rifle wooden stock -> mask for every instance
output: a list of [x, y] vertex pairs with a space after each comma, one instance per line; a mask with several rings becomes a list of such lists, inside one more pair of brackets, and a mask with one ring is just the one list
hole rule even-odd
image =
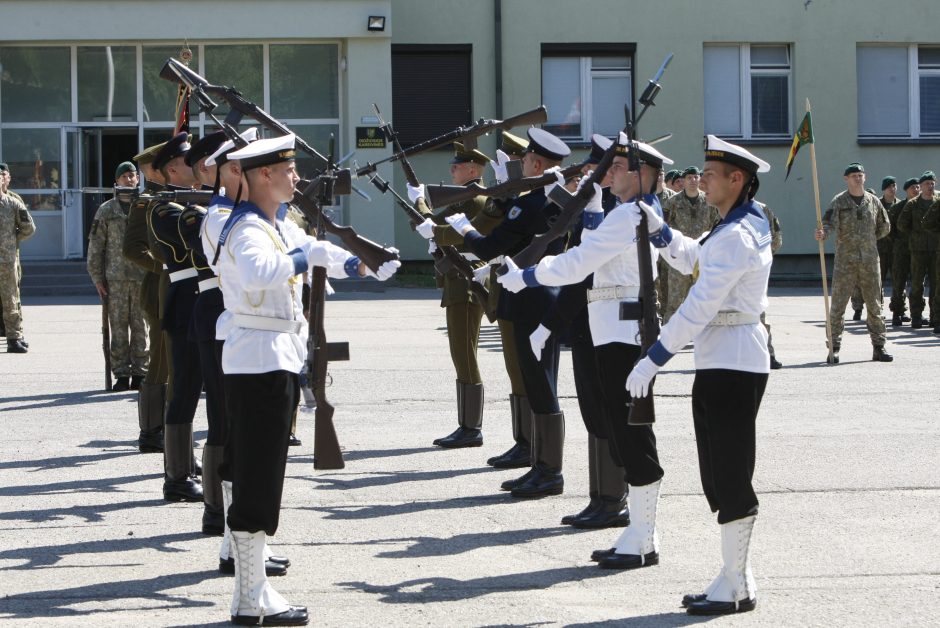
[[110, 330], [108, 306], [109, 306], [109, 296], [105, 295], [102, 299], [102, 350], [104, 355], [105, 365], [105, 391], [112, 391], [112, 374], [110, 350]]
[[311, 291], [308, 350], [308, 376], [316, 404], [315, 417], [314, 452], [314, 469], [341, 469], [345, 467], [342, 453], [333, 421], [335, 409], [327, 400], [325, 391], [327, 378], [328, 358], [330, 349], [326, 339], [324, 324], [324, 313], [326, 286], [326, 271], [324, 267], [316, 266], [313, 271]]
[[[325, 231], [339, 238], [347, 249], [355, 255], [374, 272], [385, 262], [399, 259], [398, 255], [376, 243], [361, 236], [350, 226], [341, 226], [336, 224], [325, 215], [318, 204], [298, 189], [294, 193], [293, 202], [304, 214], [311, 223], [321, 225]], [[309, 181], [301, 180], [298, 186], [304, 188], [309, 185]]]
[[[426, 185], [426, 195], [434, 207], [443, 207], [469, 200], [477, 196], [485, 196], [491, 198], [510, 198], [556, 182], [557, 180], [553, 172], [534, 177], [525, 177], [517, 179], [511, 179], [486, 188], [475, 182], [466, 186], [444, 185]], [[562, 169], [562, 174], [566, 180], [578, 175], [586, 162], [581, 162]]]
[[[638, 308], [624, 316], [627, 306], [636, 305], [628, 302], [621, 304], [621, 319], [637, 320], [640, 328], [641, 346], [641, 360], [659, 336], [659, 321], [656, 311], [656, 301], [647, 216], [643, 213], [636, 231], [637, 237], [638, 266], [640, 281], [640, 289]], [[655, 377], [650, 383], [648, 393], [645, 397], [632, 399], [629, 405], [628, 425], [649, 425], [655, 423], [655, 411], [653, 395]]]

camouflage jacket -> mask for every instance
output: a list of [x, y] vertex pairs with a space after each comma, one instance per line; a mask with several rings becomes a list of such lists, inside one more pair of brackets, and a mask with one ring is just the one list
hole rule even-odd
[[765, 204], [758, 202], [758, 204], [764, 212], [769, 224], [772, 238], [771, 243], [771, 253], [775, 255], [782, 245], [782, 231], [779, 220], [772, 211]]
[[935, 194], [933, 201], [925, 199], [921, 196], [906, 202], [897, 219], [898, 228], [900, 232], [910, 234], [910, 251], [934, 251], [937, 247], [937, 235], [926, 229], [923, 223], [929, 211], [940, 199], [940, 194]]
[[715, 207], [706, 204], [704, 192], [700, 192], [695, 199], [690, 199], [686, 193], [682, 191], [666, 199], [663, 205], [664, 216], [670, 227], [678, 230], [684, 235], [692, 238], [696, 238], [706, 231], [710, 230], [720, 219], [718, 211]]
[[111, 199], [100, 206], [95, 215], [90, 229], [87, 262], [87, 269], [93, 281], [97, 284], [105, 281], [141, 281], [144, 275], [145, 270], [125, 258], [122, 252], [129, 208], [124, 206], [116, 199]]
[[923, 218], [921, 224], [922, 228], [930, 233], [935, 239], [937, 233], [940, 233], [940, 200], [936, 200], [930, 205]]
[[35, 231], [35, 224], [29, 212], [24, 203], [11, 193], [9, 192], [0, 197], [0, 263], [6, 264], [15, 263], [18, 258], [19, 243], [31, 237]]
[[844, 191], [834, 197], [823, 218], [823, 228], [828, 236], [834, 231], [836, 236], [835, 255], [840, 261], [878, 259], [876, 241], [890, 232], [890, 225], [887, 213], [877, 196], [865, 191], [862, 202], [857, 206], [848, 191]]

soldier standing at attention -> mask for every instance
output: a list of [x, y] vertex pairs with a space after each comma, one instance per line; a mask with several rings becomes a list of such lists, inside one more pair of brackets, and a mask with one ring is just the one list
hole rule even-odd
[[889, 216], [892, 233], [894, 232], [892, 260], [892, 293], [890, 303], [890, 308], [893, 314], [892, 321], [892, 327], [899, 327], [905, 322], [910, 322], [911, 318], [905, 315], [906, 307], [906, 295], [907, 285], [911, 275], [911, 261], [910, 238], [909, 233], [902, 231], [898, 226], [899, 217], [906, 204], [920, 195], [920, 188], [918, 180], [916, 177], [905, 180], [903, 187], [906, 198], [895, 203], [889, 210]]
[[8, 353], [26, 353], [29, 349], [24, 339], [19, 284], [20, 279], [19, 264], [19, 245], [35, 233], [35, 224], [26, 206], [18, 196], [8, 190], [9, 180], [9, 169], [4, 162], [0, 166], [4, 183], [0, 190], [0, 300]]
[[908, 201], [900, 212], [898, 219], [898, 230], [909, 235], [911, 262], [911, 291], [910, 295], [911, 327], [916, 330], [926, 325], [922, 314], [926, 304], [924, 299], [925, 281], [929, 282], [930, 292], [930, 320], [936, 319], [935, 302], [936, 281], [934, 259], [937, 235], [925, 229], [922, 222], [930, 208], [937, 199], [934, 192], [936, 177], [932, 171], [926, 171], [918, 180], [920, 195], [914, 199]]
[[[443, 290], [440, 307], [445, 308], [447, 332], [451, 357], [456, 373], [457, 429], [448, 435], [434, 440], [433, 444], [443, 448], [479, 447], [483, 444], [482, 430], [484, 389], [477, 359], [477, 354], [483, 307], [471, 290], [469, 280], [452, 269], [438, 279]], [[486, 264], [464, 248], [462, 238], [445, 223], [444, 217], [463, 212], [482, 232], [489, 233], [502, 218], [500, 212], [496, 212], [486, 229], [481, 224], [489, 204], [486, 197], [477, 197], [449, 207], [439, 214], [433, 215], [427, 207], [422, 186], [415, 187], [409, 186], [409, 198], [426, 218], [416, 229], [418, 234], [441, 245], [455, 245], [475, 268], [485, 268]], [[490, 158], [478, 150], [467, 150], [461, 143], [454, 143], [455, 152], [449, 166], [453, 185], [482, 184], [482, 173]]]
[[[21, 196], [15, 192], [9, 189], [11, 178], [10, 170], [6, 163], [0, 162], [0, 195], [5, 194], [9, 194], [21, 202], [25, 205], [25, 202]], [[22, 268], [20, 262], [19, 255], [17, 255], [16, 263], [17, 285], [19, 288], [22, 278]], [[0, 337], [6, 337], [6, 332], [2, 315], [2, 299], [0, 299]], [[24, 347], [28, 348], [29, 344], [24, 337], [20, 339]]]
[[838, 363], [844, 324], [844, 312], [856, 285], [860, 288], [867, 313], [867, 325], [873, 347], [873, 361], [892, 362], [894, 358], [885, 351], [886, 333], [884, 321], [881, 316], [881, 284], [876, 241], [890, 231], [887, 213], [877, 197], [864, 189], [865, 171], [860, 162], [847, 165], [844, 174], [847, 190], [835, 196], [823, 218], [822, 228], [815, 230], [815, 239], [822, 241], [835, 231], [836, 244], [830, 313], [832, 341], [832, 363]]
[[147, 330], [140, 302], [140, 286], [146, 271], [126, 259], [122, 252], [128, 212], [139, 181], [136, 167], [130, 162], [123, 162], [117, 168], [115, 174], [115, 196], [101, 205], [96, 212], [90, 230], [87, 260], [87, 269], [102, 300], [107, 299], [108, 315], [111, 333], [111, 365], [115, 378], [114, 391], [139, 390], [148, 370]]
[[[940, 307], [940, 295], [935, 296], [933, 292], [937, 289], [933, 281], [940, 281], [940, 247], [932, 259], [933, 264], [932, 269], [934, 273], [931, 282], [931, 309], [932, 331], [936, 334], [940, 334], [940, 318], [934, 310], [934, 307]], [[936, 239], [940, 236], [940, 195], [934, 194], [934, 201], [927, 210], [922, 222], [922, 228], [927, 231]]]
[[[893, 285], [894, 281], [894, 277], [891, 273], [893, 266], [893, 246], [896, 233], [893, 228], [888, 235], [878, 240], [877, 245], [881, 272], [882, 290], [882, 304], [884, 300], [884, 289], [885, 281], [890, 275]], [[897, 203], [897, 185], [895, 177], [891, 176], [887, 176], [882, 181], [882, 196], [880, 200], [884, 208], [889, 214], [890, 220], [890, 210], [893, 205]]]
[[[689, 237], [696, 238], [713, 226], [719, 219], [717, 210], [706, 202], [705, 195], [699, 188], [701, 171], [693, 165], [682, 172], [684, 189], [668, 199], [663, 206], [663, 210], [666, 222]], [[667, 275], [667, 292], [663, 310], [663, 323], [667, 322], [685, 298], [694, 282], [694, 277], [682, 274], [669, 267]]]
[[[772, 238], [771, 243], [771, 254], [774, 256], [782, 245], [782, 230], [779, 221], [775, 215], [765, 204], [758, 202], [757, 204], [764, 213], [769, 225]], [[767, 346], [770, 357], [770, 369], [777, 370], [782, 368], [782, 363], [776, 359], [775, 349], [772, 344], [771, 327], [766, 321], [766, 312], [762, 312], [760, 319], [766, 330], [768, 335]]]

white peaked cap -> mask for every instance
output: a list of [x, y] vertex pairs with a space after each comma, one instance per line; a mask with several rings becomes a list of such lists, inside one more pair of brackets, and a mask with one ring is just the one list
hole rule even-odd
[[[662, 167], [662, 165], [671, 165], [675, 163], [650, 145], [640, 141], [633, 141], [642, 156], [644, 162], [656, 167]], [[619, 132], [617, 154], [626, 154], [629, 140], [625, 133]]]
[[729, 163], [752, 173], [765, 173], [770, 171], [770, 164], [743, 148], [725, 141], [713, 135], [707, 135], [705, 145], [705, 161], [720, 161]]
[[296, 135], [291, 133], [284, 136], [257, 140], [238, 150], [227, 155], [228, 160], [239, 160], [244, 170], [270, 165], [294, 159], [296, 155], [295, 146]]
[[[205, 165], [208, 167], [215, 165], [220, 157], [230, 151], [235, 147], [235, 143], [231, 140], [227, 140], [211, 155], [206, 160]], [[257, 127], [251, 126], [239, 135], [244, 140], [249, 143], [256, 141], [258, 133]]]

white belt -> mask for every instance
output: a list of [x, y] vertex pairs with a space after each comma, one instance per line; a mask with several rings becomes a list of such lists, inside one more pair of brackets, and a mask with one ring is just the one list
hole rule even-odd
[[169, 278], [171, 283], [175, 283], [180, 281], [198, 276], [198, 273], [195, 268], [192, 267], [177, 271], [169, 273]]
[[210, 290], [219, 288], [219, 281], [218, 277], [211, 277], [199, 281], [198, 285], [200, 293]]
[[476, 255], [472, 253], [463, 252], [459, 254], [465, 259], [472, 262], [477, 261], [479, 261], [479, 259]]
[[499, 266], [503, 265], [505, 257], [506, 256], [499, 256], [497, 257], [492, 259], [487, 262], [491, 266]]
[[724, 326], [738, 326], [755, 324], [761, 321], [759, 315], [750, 314], [736, 311], [722, 311], [717, 314], [714, 319], [708, 323], [707, 327]]
[[606, 300], [633, 299], [634, 300], [638, 299], [639, 286], [612, 286], [590, 289], [587, 292], [587, 298], [589, 303], [597, 301]]
[[164, 271], [168, 270], [168, 266], [166, 264], [162, 264], [162, 268]]
[[233, 325], [244, 328], [294, 334], [298, 334], [301, 330], [303, 325], [302, 321], [289, 320], [272, 317], [250, 315], [237, 313], [232, 316]]

